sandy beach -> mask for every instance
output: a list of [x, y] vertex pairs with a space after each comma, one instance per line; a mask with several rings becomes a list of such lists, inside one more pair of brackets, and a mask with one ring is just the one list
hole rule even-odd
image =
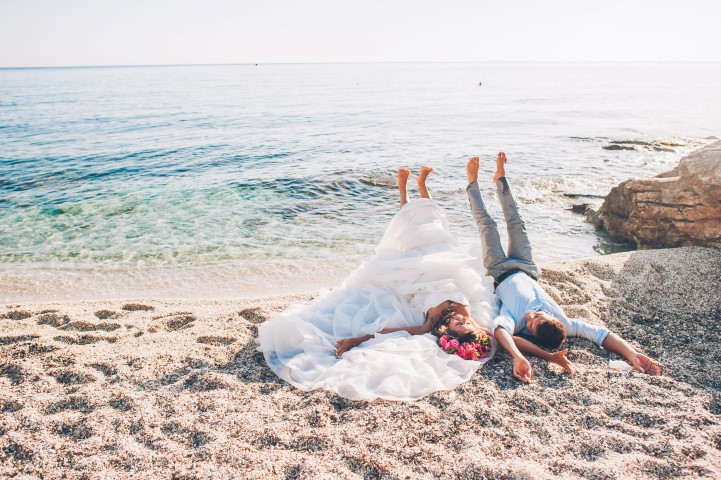
[[580, 373], [571, 377], [537, 359], [531, 360], [537, 383], [524, 386], [512, 377], [510, 357], [500, 353], [469, 381], [451, 392], [440, 392], [411, 403], [381, 401], [351, 402], [325, 391], [302, 392], [275, 377], [255, 349], [256, 326], [291, 304], [311, 299], [306, 295], [230, 301], [162, 301], [149, 299], [0, 305], [0, 478], [209, 478], [349, 478], [538, 479], [719, 478], [721, 474], [721, 383], [717, 372], [721, 362], [721, 300], [717, 294], [721, 278], [721, 254], [703, 247], [633, 252], [544, 265], [543, 287], [570, 313], [606, 325], [664, 364], [664, 375], [655, 377], [609, 369], [608, 361], [620, 359], [585, 340], [571, 339], [568, 345]]
[[230, 1], [56, 2], [0, 1], [0, 45], [0, 89], [0, 480], [721, 480], [721, 94], [721, 2], [401, 2], [234, 2]]

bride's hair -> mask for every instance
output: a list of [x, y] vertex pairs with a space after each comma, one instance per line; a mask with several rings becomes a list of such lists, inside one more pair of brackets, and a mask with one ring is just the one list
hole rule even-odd
[[435, 336], [440, 337], [446, 335], [451, 338], [457, 339], [459, 343], [469, 342], [482, 343], [482, 339], [486, 334], [485, 330], [480, 329], [461, 335], [460, 336], [452, 332], [449, 327], [449, 322], [455, 310], [451, 306], [443, 310], [439, 319], [432, 329], [432, 332]]

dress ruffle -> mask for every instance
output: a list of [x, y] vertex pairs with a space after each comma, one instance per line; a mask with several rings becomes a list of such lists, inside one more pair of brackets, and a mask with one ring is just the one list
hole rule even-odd
[[[479, 367], [493, 356], [495, 344], [489, 356], [481, 361], [468, 361], [442, 352], [432, 334], [412, 336], [404, 332], [383, 335], [375, 333], [383, 328], [414, 326], [423, 323], [423, 303], [430, 293], [461, 292], [469, 301], [475, 322], [488, 329], [496, 312], [491, 279], [480, 274], [484, 270], [480, 262], [478, 244], [470, 248], [460, 246], [449, 232], [447, 219], [442, 209], [431, 200], [421, 199], [408, 202], [391, 221], [373, 256], [352, 272], [342, 285], [307, 303], [292, 306], [259, 327], [258, 344], [270, 368], [281, 378], [303, 390], [325, 388], [351, 400], [371, 400], [378, 398], [393, 400], [414, 400], [439, 390], [450, 390], [470, 378]], [[347, 352], [339, 360], [335, 355], [335, 344], [339, 339], [374, 333], [375, 338]]]

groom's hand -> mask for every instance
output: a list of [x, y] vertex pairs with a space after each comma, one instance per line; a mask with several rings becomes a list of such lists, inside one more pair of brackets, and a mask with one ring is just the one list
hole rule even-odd
[[565, 348], [563, 351], [557, 352], [550, 354], [548, 361], [556, 364], [560, 366], [567, 372], [572, 375], [576, 372], [575, 367], [572, 362], [567, 359], [566, 355], [569, 350]]
[[637, 371], [651, 375], [660, 375], [660, 363], [640, 353], [636, 353], [631, 361], [632, 365]]
[[532, 383], [531, 365], [525, 357], [521, 356], [514, 359], [513, 373], [516, 378], [526, 383]]

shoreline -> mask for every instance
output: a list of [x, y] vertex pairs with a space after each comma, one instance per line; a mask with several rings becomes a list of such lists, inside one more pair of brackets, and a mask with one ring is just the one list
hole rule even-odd
[[167, 301], [186, 300], [243, 301], [249, 299], [306, 294], [312, 294], [339, 284], [357, 264], [344, 263], [331, 271], [310, 270], [300, 261], [254, 261], [216, 266], [165, 267], [142, 270], [113, 270], [99, 271], [69, 268], [23, 267], [4, 269], [0, 268], [0, 305], [15, 303], [34, 303], [145, 300], [151, 299]]

